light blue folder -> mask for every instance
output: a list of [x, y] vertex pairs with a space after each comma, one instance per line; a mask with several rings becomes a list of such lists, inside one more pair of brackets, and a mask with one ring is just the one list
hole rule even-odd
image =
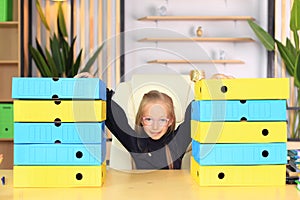
[[86, 144], [101, 143], [105, 135], [105, 126], [104, 121], [100, 123], [63, 123], [56, 125], [53, 123], [14, 123], [14, 144], [23, 143], [29, 143], [52, 144], [56, 143], [67, 144]]
[[14, 165], [27, 165], [31, 166], [35, 165], [50, 166], [60, 165], [73, 166], [90, 166], [101, 165], [105, 159], [106, 149], [105, 140], [100, 144], [87, 144], [83, 145], [73, 144], [14, 144]]
[[217, 165], [250, 165], [283, 164], [287, 164], [287, 158], [286, 143], [263, 143], [255, 144], [257, 143], [243, 144], [203, 144], [196, 142], [198, 141], [192, 140], [192, 155], [199, 164], [202, 165], [212, 166]]
[[97, 99], [106, 100], [106, 87], [105, 83], [101, 80], [97, 78], [61, 78], [57, 79], [51, 78], [34, 78], [14, 77], [12, 80], [12, 99], [52, 99], [56, 98], [63, 99]]
[[224, 100], [206, 101], [201, 100], [197, 101], [192, 101], [192, 111], [191, 116], [192, 120], [201, 121], [255, 121], [286, 121], [287, 117], [286, 108], [286, 100], [249, 100], [245, 101], [233, 100]]

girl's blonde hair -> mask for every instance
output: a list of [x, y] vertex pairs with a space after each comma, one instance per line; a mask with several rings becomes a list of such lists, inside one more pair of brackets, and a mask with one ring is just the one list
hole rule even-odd
[[142, 118], [144, 114], [144, 109], [147, 104], [152, 103], [164, 103], [165, 106], [166, 104], [167, 110], [168, 119], [169, 117], [172, 122], [171, 126], [169, 126], [168, 131], [168, 132], [172, 132], [175, 130], [175, 126], [176, 120], [175, 114], [173, 101], [171, 97], [164, 93], [160, 92], [156, 90], [152, 90], [145, 94], [144, 95], [139, 106], [139, 108], [136, 116], [135, 125], [135, 129], [137, 133], [140, 133], [141, 132], [142, 124]]

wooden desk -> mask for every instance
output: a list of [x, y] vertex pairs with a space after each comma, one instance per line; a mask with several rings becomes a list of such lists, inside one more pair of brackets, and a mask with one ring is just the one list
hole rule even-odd
[[259, 199], [268, 200], [285, 200], [283, 199], [292, 200], [300, 199], [300, 191], [297, 190], [295, 185], [288, 185], [281, 187], [199, 187], [193, 180], [188, 171], [184, 170], [172, 171], [171, 170], [146, 172], [142, 173], [141, 171], [134, 173], [116, 171], [111, 169], [107, 171], [106, 180], [102, 188], [13, 188], [12, 181], [12, 170], [0, 170], [0, 177], [5, 176], [7, 181], [6, 185], [0, 185], [0, 200], [44, 200], [51, 199], [60, 200], [58, 199], [67, 200], [71, 199], [82, 200], [104, 199], [111, 200], [128, 199], [132, 200], [136, 199], [147, 200], [171, 199], [190, 200], [197, 200], [201, 199], [210, 200], [216, 199], [221, 200], [232, 200], [236, 199], [241, 200], [261, 200]]

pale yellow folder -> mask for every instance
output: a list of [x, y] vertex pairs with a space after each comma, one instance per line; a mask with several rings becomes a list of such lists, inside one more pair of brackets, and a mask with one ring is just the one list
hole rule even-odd
[[286, 177], [285, 175], [286, 171], [286, 165], [265, 165], [243, 166], [201, 166], [197, 163], [193, 157], [191, 159], [191, 175], [196, 182], [201, 186], [281, 186], [285, 185], [285, 181]]
[[32, 101], [28, 100], [14, 100], [14, 122], [52, 122], [58, 120], [62, 122], [98, 122], [106, 120], [106, 102], [101, 100], [63, 100], [59, 102], [51, 100], [43, 100], [45, 101], [37, 100]]
[[239, 100], [262, 99], [289, 99], [289, 78], [242, 78], [240, 79], [204, 79], [200, 80], [195, 83], [195, 100], [234, 100], [232, 99]]
[[281, 142], [287, 142], [287, 122], [203, 122], [191, 120], [191, 138], [201, 143], [258, 143]]
[[105, 179], [106, 173], [106, 166], [104, 162], [101, 166], [14, 166], [13, 174], [14, 182], [14, 187], [101, 187]]

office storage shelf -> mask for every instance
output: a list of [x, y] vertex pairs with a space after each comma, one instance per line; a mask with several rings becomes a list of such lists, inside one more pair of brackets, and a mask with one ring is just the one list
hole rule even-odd
[[[20, 28], [20, 7], [21, 1], [17, 0], [9, 0], [12, 1], [12, 20], [8, 21], [4, 21], [0, 22], [0, 77], [0, 103], [12, 103], [13, 99], [11, 98], [12, 84], [12, 77], [16, 77], [20, 76], [20, 45], [20, 38], [21, 33]], [[0, 134], [0, 153], [4, 154], [4, 159], [1, 165], [0, 164], [0, 169], [13, 169], [13, 138], [7, 138]]]
[[144, 38], [139, 40], [139, 42], [253, 42], [254, 40], [254, 39], [246, 37], [206, 37], [188, 38], [189, 37], [183, 38], [168, 38], [162, 37], [156, 38], [152, 38], [148, 37], [150, 38]]
[[244, 64], [244, 62], [240, 60], [181, 60], [163, 59], [159, 59], [155, 60], [147, 61], [147, 63], [162, 64], [187, 64], [192, 63], [205, 64], [209, 63], [214, 64]]
[[161, 20], [172, 21], [170, 20], [182, 21], [186, 20], [191, 21], [197, 20], [214, 21], [222, 21], [227, 20], [231, 21], [246, 20], [254, 20], [254, 18], [250, 16], [147, 16], [140, 18], [137, 20], [144, 21], [157, 21]]
[[[254, 42], [255, 40], [249, 37], [184, 37], [180, 38], [170, 37], [144, 37], [146, 38], [139, 39], [138, 42], [196, 42], [223, 42], [236, 43]], [[239, 21], [256, 20], [250, 16], [145, 16], [137, 19], [140, 21], [152, 21], [156, 22], [161, 21], [231, 21], [236, 22], [234, 21]], [[161, 59], [151, 60], [146, 63], [164, 64], [186, 64], [190, 63], [205, 64], [211, 63], [216, 64], [243, 64], [246, 62], [239, 60], [235, 59], [205, 60], [183, 60]]]

